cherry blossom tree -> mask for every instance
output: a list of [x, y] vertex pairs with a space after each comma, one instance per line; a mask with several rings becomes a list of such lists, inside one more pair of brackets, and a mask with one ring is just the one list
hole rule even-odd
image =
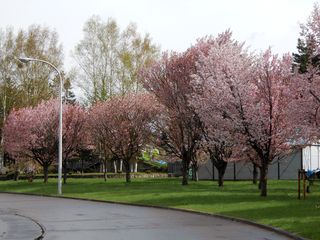
[[292, 59], [288, 54], [281, 57], [272, 54], [270, 50], [268, 50], [260, 55], [255, 62], [251, 80], [254, 94], [252, 99], [247, 99], [247, 102], [239, 102], [238, 106], [239, 118], [242, 124], [241, 129], [242, 134], [246, 137], [246, 141], [253, 149], [258, 157], [257, 165], [260, 169], [260, 182], [261, 196], [267, 196], [267, 182], [268, 166], [275, 158], [280, 158], [292, 148], [292, 139], [295, 138], [293, 130], [296, 126], [289, 121], [287, 121], [288, 111], [287, 107], [292, 100], [292, 96], [288, 91], [288, 85], [294, 77], [291, 69], [292, 63]]
[[290, 93], [292, 100], [288, 106], [289, 108], [287, 121], [296, 127], [292, 129], [295, 136], [294, 140], [296, 144], [302, 146], [313, 143], [318, 142], [320, 137], [320, 78], [320, 72], [318, 67], [312, 66], [308, 66], [308, 71], [300, 74], [296, 74], [290, 83], [289, 87]]
[[[286, 120], [287, 111], [286, 106], [290, 100], [290, 97], [286, 91], [289, 82], [292, 77], [292, 70], [291, 72], [292, 60], [287, 54], [280, 58], [274, 55], [268, 50], [259, 56], [253, 56], [244, 48], [244, 44], [233, 40], [231, 33], [226, 32], [218, 37], [215, 41], [211, 41], [211, 46], [207, 55], [202, 55], [198, 63], [198, 70], [194, 80], [195, 86], [202, 86], [201, 88], [198, 107], [200, 115], [208, 128], [213, 127], [213, 132], [220, 128], [211, 123], [212, 117], [217, 116], [223, 120], [222, 129], [226, 129], [238, 143], [239, 146], [252, 148], [256, 154], [258, 158], [257, 162], [260, 170], [261, 196], [267, 196], [267, 176], [269, 164], [278, 156], [290, 147], [288, 143], [288, 129], [293, 129]], [[213, 118], [214, 124], [217, 121]]]
[[294, 54], [294, 68], [299, 70], [299, 74], [296, 75], [290, 85], [290, 92], [293, 100], [290, 105], [290, 110], [288, 120], [296, 125], [296, 134], [298, 134], [300, 138], [299, 144], [308, 144], [318, 142], [320, 137], [319, 133], [320, 115], [319, 116], [320, 106], [320, 44], [320, 8], [318, 3], [316, 3], [306, 23], [301, 25], [301, 30], [298, 47], [299, 54]]
[[142, 71], [141, 77], [144, 87], [166, 108], [162, 111], [162, 115], [158, 123], [158, 133], [159, 145], [175, 158], [182, 159], [182, 185], [188, 185], [188, 174], [190, 165], [197, 163], [196, 153], [200, 146], [200, 143], [203, 136], [202, 131], [202, 124], [198, 115], [193, 106], [189, 105], [189, 96], [194, 92], [191, 83], [192, 75], [196, 73], [196, 64], [199, 53], [199, 47], [192, 47], [183, 53], [164, 53], [161, 60], [155, 63], [150, 67]]
[[158, 112], [158, 106], [153, 97], [147, 94], [129, 94], [127, 95], [114, 97], [104, 102], [100, 102], [93, 106], [90, 113], [89, 122], [92, 138], [97, 146], [104, 150], [105, 159], [109, 154], [115, 159], [119, 161], [123, 161], [126, 173], [126, 181], [131, 182], [130, 167], [130, 163], [135, 160], [141, 153], [141, 151], [150, 140], [153, 131], [152, 126]]
[[190, 103], [194, 108], [200, 117], [203, 124], [203, 135], [204, 137], [202, 143], [203, 147], [208, 154], [213, 165], [218, 171], [218, 185], [223, 187], [223, 178], [227, 165], [228, 161], [240, 160], [241, 155], [236, 153], [241, 152], [240, 143], [240, 139], [235, 139], [235, 132], [230, 121], [226, 121], [226, 116], [222, 114], [225, 106], [221, 100], [214, 87], [208, 87], [209, 81], [214, 80], [208, 78], [220, 78], [217, 76], [210, 76], [211, 74], [216, 75], [211, 69], [207, 69], [205, 64], [201, 61], [205, 61], [210, 58], [208, 55], [213, 53], [213, 48], [216, 55], [215, 59], [210, 59], [214, 71], [224, 71], [222, 58], [226, 61], [234, 61], [230, 58], [232, 55], [234, 50], [227, 47], [227, 46], [242, 47], [242, 45], [236, 42], [232, 42], [231, 37], [232, 35], [230, 30], [228, 30], [215, 37], [206, 37], [199, 40], [196, 46], [201, 46], [200, 48], [206, 50], [201, 52], [197, 65], [198, 70], [196, 74], [193, 75], [193, 80], [192, 80], [194, 92], [190, 97]]
[[[34, 108], [30, 107], [24, 108], [12, 111], [8, 117], [5, 126], [4, 133], [6, 138], [5, 145], [6, 149], [10, 155], [20, 162], [30, 158], [42, 166], [44, 175], [44, 182], [48, 182], [48, 167], [57, 159], [58, 149], [58, 103], [55, 99], [43, 102]], [[83, 132], [82, 126], [84, 125], [85, 117], [85, 113], [83, 109], [76, 105], [64, 105], [63, 132], [63, 159], [65, 165], [67, 159], [75, 154], [78, 147], [81, 143]]]
[[44, 175], [44, 182], [47, 182], [48, 178], [48, 168], [55, 160], [57, 156], [58, 142], [57, 136], [58, 117], [56, 113], [57, 109], [45, 103], [43, 103], [35, 108], [24, 108], [12, 111], [9, 115], [6, 122], [4, 132], [6, 140], [5, 145], [7, 152], [17, 160], [20, 161], [29, 158], [34, 160], [42, 166]]

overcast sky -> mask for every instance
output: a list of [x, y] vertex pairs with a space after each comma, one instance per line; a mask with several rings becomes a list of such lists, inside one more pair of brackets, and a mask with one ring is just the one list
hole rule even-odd
[[63, 45], [67, 68], [71, 65], [70, 52], [82, 37], [82, 28], [85, 21], [93, 15], [99, 15], [104, 21], [110, 17], [115, 18], [123, 30], [130, 22], [135, 22], [140, 33], [149, 33], [156, 44], [160, 45], [162, 50], [170, 50], [183, 51], [199, 38], [208, 35], [215, 35], [229, 28], [233, 31], [236, 40], [245, 41], [254, 50], [259, 51], [271, 46], [274, 52], [278, 53], [291, 52], [295, 51], [299, 30], [299, 23], [304, 23], [312, 10], [314, 0], [50, 0], [2, 0], [0, 10], [0, 27], [4, 28], [10, 25], [16, 29], [25, 28], [34, 23], [44, 25], [56, 30]]

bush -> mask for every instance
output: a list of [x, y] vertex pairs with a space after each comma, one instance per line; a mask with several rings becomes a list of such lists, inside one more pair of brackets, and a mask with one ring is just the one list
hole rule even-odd
[[9, 169], [5, 167], [1, 167], [3, 168], [0, 168], [0, 175], [6, 175], [9, 171]]

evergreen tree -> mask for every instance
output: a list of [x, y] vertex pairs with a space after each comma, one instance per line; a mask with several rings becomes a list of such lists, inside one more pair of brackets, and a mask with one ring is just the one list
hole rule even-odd
[[312, 11], [306, 23], [300, 25], [301, 30], [300, 35], [297, 46], [298, 53], [293, 53], [293, 58], [294, 62], [293, 65], [293, 69], [298, 69], [299, 73], [304, 73], [308, 72], [308, 68], [311, 67], [316, 68], [320, 70], [320, 40], [319, 28], [320, 24], [320, 8], [318, 3], [315, 3]]
[[308, 70], [308, 66], [316, 67], [320, 68], [320, 57], [318, 53], [317, 55], [316, 49], [317, 51], [314, 38], [309, 38], [307, 42], [305, 39], [298, 38], [298, 42], [297, 47], [298, 53], [293, 53], [294, 66], [292, 67], [297, 68], [298, 68], [299, 73], [306, 73]]
[[66, 76], [64, 72], [62, 73], [63, 83], [63, 90], [64, 92], [63, 97], [63, 101], [69, 104], [70, 104], [74, 105], [76, 102], [76, 98], [74, 92], [72, 90], [72, 81], [73, 75]]

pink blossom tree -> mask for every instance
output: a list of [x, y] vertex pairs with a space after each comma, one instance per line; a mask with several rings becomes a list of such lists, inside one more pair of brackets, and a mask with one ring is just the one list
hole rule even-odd
[[296, 144], [302, 146], [313, 143], [318, 142], [320, 137], [320, 72], [318, 67], [311, 65], [307, 67], [308, 70], [304, 73], [296, 74], [290, 83], [288, 90], [290, 90], [290, 93], [292, 100], [288, 106], [289, 108], [287, 121], [296, 126], [292, 130], [293, 134], [295, 135], [294, 139]]
[[267, 196], [267, 182], [268, 166], [275, 158], [280, 158], [292, 148], [292, 139], [295, 138], [293, 130], [295, 127], [294, 123], [288, 121], [288, 106], [292, 100], [292, 96], [288, 91], [288, 86], [294, 77], [292, 70], [292, 59], [288, 54], [281, 57], [272, 54], [270, 50], [268, 50], [260, 55], [253, 65], [253, 69], [251, 81], [254, 93], [253, 98], [243, 103], [239, 102], [238, 107], [239, 119], [242, 123], [241, 132], [246, 137], [246, 141], [253, 149], [258, 159], [256, 163], [260, 170], [260, 184], [261, 196]]
[[157, 104], [152, 96], [145, 94], [130, 94], [123, 96], [116, 96], [104, 102], [100, 102], [93, 106], [90, 113], [89, 122], [91, 134], [96, 146], [101, 148], [104, 152], [105, 155], [109, 155], [118, 160], [122, 160], [126, 171], [126, 181], [131, 182], [130, 167], [130, 163], [138, 157], [141, 153], [141, 151], [150, 140], [153, 131], [152, 124], [157, 116], [158, 110]]
[[289, 88], [293, 100], [289, 106], [290, 110], [288, 120], [296, 125], [296, 134], [298, 134], [301, 140], [296, 143], [303, 144], [308, 144], [318, 142], [320, 137], [319, 131], [320, 121], [320, 8], [318, 3], [316, 3], [306, 23], [301, 25], [301, 31], [298, 43], [298, 49], [300, 54], [294, 54], [295, 63], [294, 64], [295, 69], [298, 69], [300, 74], [297, 74], [291, 83]]
[[[218, 170], [218, 185], [223, 187], [223, 178], [228, 162], [243, 159], [241, 152], [243, 146], [240, 141], [241, 139], [237, 138], [236, 133], [230, 121], [226, 121], [226, 117], [223, 113], [223, 109], [225, 108], [224, 102], [220, 102], [220, 95], [217, 95], [216, 88], [207, 86], [217, 78], [221, 79], [223, 77], [217, 75], [219, 70], [220, 72], [226, 71], [223, 68], [224, 61], [233, 61], [235, 60], [230, 58], [238, 48], [242, 48], [242, 44], [232, 41], [231, 36], [231, 31], [227, 30], [216, 37], [206, 37], [199, 40], [196, 46], [200, 45], [202, 49], [206, 49], [206, 51], [201, 51], [201, 55], [197, 63], [197, 67], [200, 71], [193, 75], [192, 83], [193, 83], [194, 92], [190, 97], [190, 103], [194, 108], [200, 117], [203, 124], [203, 147], [208, 153], [213, 166]], [[202, 61], [209, 59], [209, 54], [213, 54], [215, 50], [216, 57], [210, 59], [214, 73], [211, 69], [207, 69], [205, 64]], [[240, 62], [245, 59], [239, 59], [239, 62], [246, 64], [246, 61]]]
[[[8, 153], [17, 160], [20, 161], [27, 159], [32, 159], [40, 165], [42, 166], [44, 174], [44, 182], [48, 182], [48, 167], [57, 159], [58, 147], [58, 105], [56, 100], [48, 100], [50, 101], [43, 102], [34, 108], [30, 107], [12, 111], [9, 115], [6, 122], [4, 132], [6, 138], [5, 147]], [[63, 144], [63, 159], [65, 165], [67, 159], [76, 153], [77, 148], [81, 142], [82, 130], [85, 119], [85, 114], [83, 109], [76, 105], [74, 106], [64, 105]]]
[[[213, 128], [213, 134], [218, 128], [211, 121], [217, 116], [223, 120], [223, 125], [226, 129], [241, 146], [247, 146], [254, 150], [258, 159], [257, 163], [260, 169], [260, 176], [261, 196], [267, 196], [267, 176], [269, 164], [278, 156], [290, 147], [288, 131], [293, 127], [286, 121], [287, 107], [290, 97], [286, 91], [289, 82], [292, 77], [291, 67], [293, 62], [287, 54], [280, 58], [274, 55], [268, 50], [259, 56], [255, 57], [249, 54], [242, 44], [232, 39], [230, 34], [224, 34], [223, 41], [213, 41], [210, 49], [207, 55], [202, 55], [198, 64], [198, 71], [193, 81], [197, 85], [202, 86], [199, 100], [201, 104], [198, 104], [200, 115], [208, 128]], [[215, 124], [217, 120], [213, 120]]]
[[193, 164], [195, 171], [197, 162], [196, 154], [200, 146], [201, 140], [203, 136], [202, 131], [202, 124], [198, 115], [193, 106], [189, 104], [189, 97], [193, 92], [191, 81], [192, 75], [196, 73], [196, 64], [199, 54], [199, 48], [192, 47], [183, 53], [164, 53], [161, 59], [150, 67], [142, 71], [141, 77], [144, 86], [164, 107], [158, 126], [158, 137], [160, 146], [175, 158], [181, 159], [182, 163], [182, 185], [188, 185], [188, 174], [190, 165]]

